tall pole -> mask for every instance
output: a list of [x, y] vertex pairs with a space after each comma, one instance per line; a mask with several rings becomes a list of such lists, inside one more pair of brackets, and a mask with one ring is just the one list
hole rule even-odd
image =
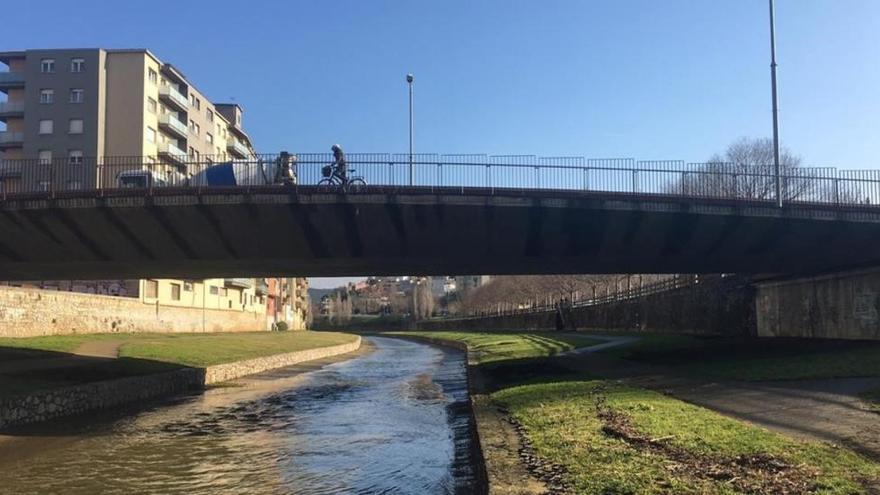
[[775, 13], [774, 0], [769, 0], [770, 16], [771, 67], [771, 77], [773, 124], [774, 169], [775, 181], [775, 194], [777, 207], [781, 208], [783, 204], [781, 180], [779, 140], [778, 106], [777, 85], [777, 72], [776, 53], [775, 30]]
[[413, 129], [414, 125], [413, 106], [413, 84], [414, 78], [412, 74], [407, 74], [406, 79], [409, 89], [409, 174], [410, 186], [414, 185], [414, 172]]

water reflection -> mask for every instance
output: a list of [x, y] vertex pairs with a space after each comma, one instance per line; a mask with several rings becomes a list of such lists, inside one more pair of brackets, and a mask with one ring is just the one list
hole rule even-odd
[[125, 493], [201, 494], [248, 493], [284, 494], [379, 493], [469, 493], [472, 476], [467, 445], [468, 417], [464, 412], [467, 399], [463, 356], [419, 344], [384, 338], [374, 338], [375, 352], [291, 378], [288, 372], [260, 378], [244, 389], [219, 389], [112, 423], [88, 427], [64, 438], [31, 437], [17, 440], [22, 457], [11, 459], [6, 455], [0, 471], [0, 491], [12, 493]]

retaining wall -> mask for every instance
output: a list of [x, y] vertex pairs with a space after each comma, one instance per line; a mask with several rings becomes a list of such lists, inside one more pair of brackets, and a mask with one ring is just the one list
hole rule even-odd
[[340, 355], [357, 350], [362, 343], [359, 335], [353, 342], [345, 344], [288, 353], [201, 368], [186, 368], [168, 372], [89, 383], [38, 392], [29, 395], [0, 399], [0, 428], [42, 421], [54, 418], [110, 408], [116, 406], [179, 394], [186, 391], [203, 389], [205, 386], [307, 361]]
[[[753, 335], [757, 333], [755, 319], [754, 290], [747, 281], [736, 277], [717, 277], [688, 287], [600, 305], [573, 308], [567, 313], [574, 329], [595, 329], [721, 335]], [[448, 330], [452, 329], [471, 330], [555, 330], [556, 320], [556, 311], [536, 312], [474, 318], [439, 320], [429, 320], [417, 323], [419, 330]]]
[[756, 301], [758, 335], [765, 337], [796, 337], [879, 340], [880, 336], [880, 269], [874, 268], [798, 279], [772, 282], [758, 284]]
[[162, 306], [142, 303], [139, 299], [78, 293], [8, 287], [0, 287], [0, 337], [26, 337], [81, 333], [146, 332], [229, 332], [266, 330], [266, 316], [262, 314], [228, 310]]

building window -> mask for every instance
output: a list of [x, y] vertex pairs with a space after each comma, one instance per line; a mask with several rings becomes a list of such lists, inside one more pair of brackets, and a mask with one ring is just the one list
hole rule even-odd
[[149, 69], [148, 70], [148, 79], [151, 83], [156, 84], [158, 79], [158, 75], [156, 71], [151, 68]]
[[210, 133], [206, 133], [206, 140], [209, 144], [213, 144], [214, 142], [213, 135]]
[[83, 162], [83, 150], [70, 150], [68, 157], [68, 163], [71, 165], [81, 165]]
[[69, 97], [69, 103], [83, 103], [84, 99], [84, 89], [75, 88], [70, 90]]
[[195, 131], [195, 122], [192, 120], [190, 120], [189, 123], [189, 130], [194, 133]]
[[193, 284], [194, 283], [185, 281], [183, 284], [183, 290], [186, 292], [192, 292], [193, 290]]
[[67, 189], [70, 190], [78, 190], [82, 189], [82, 183], [81, 181], [73, 180], [69, 180], [67, 183]]
[[40, 104], [50, 104], [54, 102], [54, 89], [40, 89]]
[[47, 164], [51, 163], [52, 159], [52, 150], [39, 150], [38, 155], [38, 159], [40, 164]]
[[209, 122], [213, 122], [214, 120], [214, 112], [209, 109], [206, 110], [207, 121]]
[[41, 59], [41, 73], [55, 73], [55, 59]]
[[146, 140], [151, 143], [155, 143], [156, 141], [156, 130], [150, 127], [146, 127]]
[[193, 158], [195, 153], [195, 150], [191, 145], [188, 149], [188, 156], [191, 158]]
[[209, 286], [209, 291], [211, 295], [218, 295], [218, 293], [219, 291], [217, 286]]
[[40, 180], [38, 183], [38, 189], [43, 192], [46, 192], [50, 190], [51, 186], [51, 181], [45, 180]]
[[174, 301], [178, 301], [180, 300], [181, 290], [181, 285], [176, 283], [171, 283], [171, 299]]
[[198, 98], [194, 95], [190, 95], [191, 103], [193, 107], [195, 107], [196, 110], [200, 110], [200, 99]]
[[148, 97], [147, 100], [147, 108], [150, 113], [154, 113], [154, 115], [157, 111], [157, 102], [154, 98]]
[[83, 134], [83, 119], [71, 119], [69, 122], [69, 134]]
[[39, 120], [39, 134], [46, 135], [53, 134], [54, 130], [54, 121], [50, 119]]
[[79, 73], [84, 72], [85, 60], [82, 58], [72, 58], [70, 65], [70, 72], [75, 73]]
[[158, 281], [154, 280], [146, 280], [144, 284], [144, 297], [151, 299], [156, 299], [158, 295]]
[[200, 133], [200, 125], [196, 123], [194, 127], [195, 133], [197, 135], [201, 134]]

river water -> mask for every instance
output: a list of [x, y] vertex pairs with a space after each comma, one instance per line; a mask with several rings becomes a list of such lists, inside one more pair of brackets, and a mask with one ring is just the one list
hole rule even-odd
[[470, 420], [465, 375], [465, 357], [460, 353], [406, 341], [378, 337], [364, 340], [375, 349], [356, 358], [315, 369], [286, 369], [246, 380], [244, 386], [219, 388], [157, 404], [136, 413], [107, 418], [98, 417], [33, 428], [9, 435], [0, 442], [0, 493], [131, 494], [153, 493], [170, 494], [452, 494], [473, 492], [474, 475], [469, 445]]

